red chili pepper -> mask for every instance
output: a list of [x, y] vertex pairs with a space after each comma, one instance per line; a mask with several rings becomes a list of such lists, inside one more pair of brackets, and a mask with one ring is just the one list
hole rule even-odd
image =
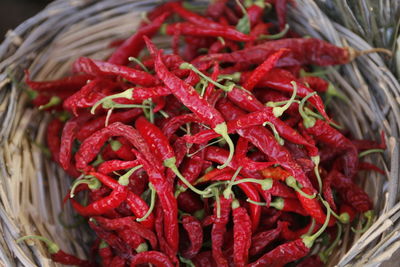
[[234, 63], [244, 62], [248, 64], [253, 64], [257, 65], [261, 64], [263, 60], [273, 53], [280, 49], [285, 48], [292, 50], [281, 59], [278, 64], [279, 67], [302, 65], [312, 65], [325, 66], [341, 64], [347, 64], [352, 58], [348, 48], [344, 48], [338, 47], [319, 39], [311, 38], [287, 38], [289, 39], [284, 39], [269, 41], [256, 46], [230, 53], [214, 54], [203, 56], [197, 59], [196, 62], [214, 60], [221, 62]]
[[338, 131], [330, 126], [328, 123], [321, 120], [313, 120], [316, 122], [312, 125], [304, 125], [307, 132], [311, 135], [318, 141], [328, 145], [333, 148], [346, 151], [346, 152], [343, 156], [343, 169], [346, 176], [352, 177], [356, 174], [357, 170], [358, 162], [358, 153], [356, 147], [352, 144], [350, 140], [343, 135]]
[[363, 170], [374, 171], [379, 173], [383, 175], [387, 174], [386, 173], [384, 170], [371, 163], [367, 162], [359, 162], [358, 166], [358, 170]]
[[272, 242], [278, 238], [282, 230], [282, 224], [278, 222], [278, 223], [277, 227], [271, 230], [260, 232], [252, 236], [251, 242], [251, 246], [249, 251], [249, 255], [251, 256], [255, 256], [259, 254]]
[[249, 251], [251, 244], [251, 238], [252, 234], [251, 227], [252, 224], [249, 216], [245, 208], [239, 206], [238, 200], [233, 200], [232, 205], [232, 211], [234, 227], [234, 245], [233, 243], [234, 250], [233, 259], [235, 266], [244, 266], [247, 264]]
[[126, 199], [127, 195], [127, 191], [126, 187], [121, 185], [112, 191], [110, 195], [99, 200], [91, 203], [85, 207], [83, 206], [73, 199], [70, 199], [71, 203], [73, 207], [80, 215], [85, 217], [97, 215], [101, 215], [116, 208]]
[[63, 126], [63, 122], [57, 118], [52, 119], [47, 126], [47, 131], [46, 135], [47, 145], [50, 151], [52, 158], [55, 162], [59, 162], [60, 144], [60, 137]]
[[264, 8], [259, 5], [255, 4], [254, 4], [247, 8], [247, 12], [251, 26], [252, 27], [254, 27], [257, 23], [261, 22], [264, 11]]
[[189, 191], [185, 191], [185, 192], [180, 193], [178, 197], [177, 196], [178, 205], [179, 209], [183, 211], [192, 214], [201, 211], [203, 208], [203, 203], [199, 197], [193, 193]]
[[101, 243], [100, 243], [98, 252], [100, 256], [101, 260], [103, 266], [107, 266], [111, 264], [113, 256], [113, 253], [110, 246], [109, 246], [103, 239]]
[[167, 138], [170, 139], [175, 132], [183, 125], [187, 123], [191, 123], [193, 122], [200, 123], [201, 121], [197, 116], [197, 115], [193, 113], [188, 113], [190, 114], [185, 114], [169, 118], [167, 122], [163, 125], [162, 130], [162, 131]]
[[112, 260], [110, 266], [117, 267], [125, 267], [126, 260], [119, 256], [115, 256]]
[[357, 214], [356, 215], [356, 210], [350, 205], [344, 203], [343, 205], [342, 203], [339, 209], [339, 213], [341, 218], [344, 218], [345, 223], [352, 223], [354, 220]]
[[128, 169], [139, 165], [141, 164], [137, 161], [129, 161], [113, 160], [109, 160], [111, 161], [106, 161], [100, 164], [97, 170], [100, 173], [105, 174], [109, 174], [115, 171]]
[[139, 28], [134, 34], [123, 42], [113, 53], [108, 60], [108, 62], [119, 65], [126, 65], [129, 61], [129, 57], [137, 57], [141, 50], [144, 48], [145, 44], [142, 36], [146, 36], [150, 38], [157, 33], [162, 24], [165, 20], [170, 14], [169, 12], [166, 12], [157, 17], [151, 22], [149, 24]]
[[190, 245], [189, 247], [184, 249], [181, 253], [184, 258], [190, 259], [196, 256], [199, 252], [202, 246], [203, 240], [203, 231], [201, 223], [196, 218], [192, 216], [184, 215], [182, 218], [182, 224], [188, 235], [190, 241]]
[[220, 216], [218, 216], [217, 208], [217, 204], [214, 205], [214, 222], [212, 228], [211, 236], [212, 242], [212, 255], [214, 259], [218, 266], [228, 266], [228, 262], [224, 255], [223, 256], [222, 248], [224, 241], [224, 236], [227, 230], [226, 226], [229, 220], [229, 216], [231, 208], [232, 199], [227, 199], [224, 197], [220, 197], [219, 202], [220, 200]]
[[253, 89], [263, 77], [264, 76], [273, 68], [280, 58], [280, 57], [290, 50], [284, 49], [280, 49], [279, 51], [271, 55], [261, 64], [255, 69], [247, 79], [243, 85], [244, 88], [250, 91], [254, 90]]
[[[86, 122], [80, 129], [80, 131], [76, 134], [76, 138], [81, 142], [97, 131], [104, 127], [107, 116], [103, 115], [104, 116], [99, 116], [90, 121]], [[126, 111], [112, 113], [108, 121], [110, 124], [116, 122], [118, 122], [127, 123], [131, 121], [141, 114], [143, 111], [142, 109], [134, 108], [133, 108]]]
[[306, 256], [309, 252], [310, 248], [305, 245], [302, 239], [296, 239], [296, 240], [288, 242], [278, 246], [265, 254], [260, 258], [256, 261], [248, 265], [249, 267], [266, 266], [272, 266], [276, 267], [285, 265], [287, 263], [297, 260]]
[[83, 57], [79, 57], [74, 63], [73, 68], [75, 72], [83, 72], [95, 76], [107, 76], [105, 75], [119, 76], [127, 80], [132, 83], [141, 85], [146, 86], [154, 86], [156, 82], [153, 76], [146, 72], [119, 65], [114, 64], [102, 61], [94, 60]]
[[286, 199], [278, 197], [274, 201], [270, 203], [270, 206], [276, 208], [276, 209], [288, 212], [293, 212], [299, 214], [303, 216], [307, 216], [308, 215], [298, 200], [291, 198]]
[[327, 91], [329, 86], [329, 83], [325, 80], [319, 77], [315, 76], [304, 76], [306, 77], [302, 77], [300, 80], [303, 84], [307, 84], [311, 89], [320, 93], [323, 93]]
[[70, 76], [56, 80], [50, 81], [34, 81], [30, 80], [30, 75], [28, 70], [25, 70], [26, 77], [25, 81], [32, 90], [39, 91], [47, 91], [51, 92], [64, 91], [64, 90], [73, 92], [78, 90], [87, 83], [88, 80], [92, 79], [93, 76], [89, 75], [80, 75]]
[[160, 248], [161, 252], [165, 253], [173, 262], [177, 262], [176, 255], [177, 251], [174, 251], [174, 250], [168, 243], [165, 238], [164, 231], [164, 225], [163, 221], [164, 214], [163, 209], [160, 205], [156, 205], [155, 208], [156, 215], [155, 224], [155, 229]]
[[156, 49], [149, 39], [146, 39], [147, 45], [152, 54], [156, 56], [155, 66], [156, 72], [159, 77], [164, 83], [179, 100], [205, 123], [211, 126], [214, 131], [221, 135], [229, 144], [231, 152], [229, 160], [221, 167], [225, 167], [229, 162], [233, 155], [233, 151], [234, 149], [233, 144], [227, 132], [227, 126], [221, 114], [215, 109], [204, 99], [200, 97], [193, 87], [183, 82], [177, 77], [168, 71], [168, 70], [162, 61], [160, 50], [158, 53]]
[[220, 37], [225, 38], [229, 40], [240, 41], [251, 41], [253, 38], [250, 36], [237, 31], [231, 28], [225, 27], [227, 26], [223, 26], [216, 28], [209, 27], [208, 28], [209, 24], [198, 25], [188, 22], [181, 22], [173, 24], [169, 24], [166, 29], [166, 33], [169, 35], [173, 35], [178, 33], [182, 35], [186, 35], [200, 37]]
[[139, 253], [132, 258], [130, 265], [131, 267], [135, 267], [139, 265], [148, 263], [154, 265], [152, 266], [161, 267], [174, 267], [174, 266], [168, 257], [164, 254], [160, 252], [156, 251], [145, 251], [147, 252], [143, 252]]
[[130, 230], [134, 230], [134, 232], [143, 238], [149, 241], [153, 249], [157, 249], [157, 239], [154, 233], [140, 224], [134, 221], [134, 217], [125, 217], [113, 219], [109, 219], [102, 217], [97, 216], [93, 218], [95, 219], [95, 221], [101, 225], [104, 229], [111, 230], [118, 230], [126, 228], [129, 228]]

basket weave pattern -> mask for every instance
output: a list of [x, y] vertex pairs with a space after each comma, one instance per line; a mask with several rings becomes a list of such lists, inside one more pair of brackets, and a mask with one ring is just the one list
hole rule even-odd
[[[78, 56], [87, 56], [97, 59], [104, 59], [112, 50], [107, 46], [112, 40], [125, 38], [133, 33], [141, 18], [140, 14], [160, 2], [155, 1], [114, 0], [60, 0], [52, 3], [44, 10], [7, 34], [7, 38], [0, 46], [0, 231], [0, 266], [55, 266], [48, 258], [45, 247], [36, 241], [33, 246], [15, 243], [16, 238], [29, 234], [39, 234], [51, 238], [64, 250], [84, 257], [88, 248], [83, 244], [90, 238], [85, 235], [85, 227], [65, 228], [61, 225], [60, 220], [68, 226], [77, 223], [69, 206], [62, 207], [62, 199], [70, 184], [70, 180], [42, 151], [45, 127], [50, 117], [29, 106], [28, 96], [24, 93], [23, 70], [29, 69], [34, 80], [56, 79], [68, 73], [72, 63]], [[350, 227], [346, 227], [343, 241], [332, 257], [331, 264], [358, 266], [376, 266], [388, 259], [400, 246], [400, 229], [399, 176], [400, 84], [378, 54], [370, 54], [340, 68], [330, 68], [329, 79], [351, 100], [351, 104], [339, 101], [332, 102], [332, 107], [341, 123], [350, 129], [355, 138], [378, 139], [380, 131], [384, 131], [388, 145], [387, 151], [382, 155], [368, 156], [368, 160], [376, 163], [387, 172], [386, 176], [370, 173], [358, 180], [372, 198], [378, 218], [371, 228], [361, 236], [351, 232]], [[312, 0], [297, 0], [297, 6], [291, 10], [290, 23], [298, 32], [327, 40], [338, 46], [350, 46], [360, 50], [371, 49], [370, 44], [345, 27], [330, 20]]]

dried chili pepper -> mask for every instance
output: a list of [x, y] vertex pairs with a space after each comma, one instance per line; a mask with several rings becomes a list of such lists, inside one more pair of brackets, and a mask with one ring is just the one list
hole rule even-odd
[[251, 228], [251, 221], [249, 216], [245, 208], [239, 206], [238, 200], [232, 200], [232, 211], [234, 226], [234, 250], [233, 259], [235, 266], [244, 266], [247, 264], [249, 251], [251, 244], [251, 237], [252, 233]]
[[192, 216], [184, 215], [182, 218], [182, 224], [188, 235], [190, 242], [190, 246], [182, 251], [182, 256], [188, 259], [190, 259], [196, 256], [199, 252], [202, 246], [203, 240], [203, 230], [201, 224], [196, 218]]

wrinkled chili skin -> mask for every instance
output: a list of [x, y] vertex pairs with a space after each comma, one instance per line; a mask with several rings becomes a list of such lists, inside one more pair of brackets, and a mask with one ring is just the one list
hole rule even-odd
[[247, 263], [249, 254], [249, 250], [251, 245], [251, 237], [252, 233], [251, 228], [252, 224], [249, 215], [244, 207], [236, 207], [238, 208], [233, 208], [232, 213], [233, 217], [234, 229], [234, 245], [233, 243], [234, 250], [233, 259], [235, 266], [245, 266]]
[[89, 262], [85, 260], [80, 259], [61, 250], [58, 251], [58, 252], [51, 254], [51, 259], [55, 262], [68, 265], [76, 265], [84, 267], [85, 266], [94, 266], [94, 264], [92, 264]]
[[309, 248], [306, 247], [302, 239], [296, 239], [296, 240], [285, 243], [279, 246], [268, 252], [256, 261], [248, 265], [249, 267], [268, 266], [275, 266], [277, 267], [299, 259], [305, 257], [309, 252]]
[[228, 266], [228, 262], [224, 255], [222, 251], [222, 247], [224, 243], [224, 236], [227, 230], [226, 225], [228, 222], [231, 209], [231, 205], [232, 199], [227, 199], [221, 196], [220, 201], [221, 205], [220, 216], [218, 219], [217, 214], [217, 209], [218, 208], [214, 207], [214, 222], [212, 228], [211, 238], [212, 242], [212, 255], [215, 261], [218, 266]]
[[63, 128], [63, 122], [57, 118], [55, 118], [47, 125], [46, 136], [47, 145], [50, 151], [52, 158], [55, 162], [59, 162], [60, 144], [60, 138], [61, 132]]
[[196, 256], [199, 252], [202, 246], [203, 240], [203, 229], [201, 223], [195, 217], [186, 215], [182, 217], [182, 223], [183, 227], [186, 231], [189, 237], [190, 242], [190, 246], [181, 252], [183, 257], [190, 259]]
[[278, 226], [274, 229], [261, 232], [258, 233], [252, 236], [251, 245], [249, 252], [249, 256], [254, 256], [260, 254], [264, 249], [269, 244], [278, 238], [282, 230], [280, 225], [278, 222]]
[[154, 266], [159, 267], [174, 267], [174, 266], [168, 257], [164, 254], [160, 252], [156, 251], [145, 251], [147, 252], [142, 252], [135, 255], [131, 261], [130, 266], [132, 267], [136, 267], [136, 266], [141, 264], [150, 263]]

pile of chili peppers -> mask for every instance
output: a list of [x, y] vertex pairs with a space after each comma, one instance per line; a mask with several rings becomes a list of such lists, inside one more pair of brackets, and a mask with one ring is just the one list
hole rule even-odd
[[[358, 184], [360, 171], [383, 171], [362, 159], [367, 153], [384, 151], [386, 143], [354, 139], [333, 120], [325, 108], [323, 98], [328, 101], [336, 92], [331, 84], [320, 76], [324, 71], [312, 72], [316, 67], [349, 63], [358, 53], [352, 49], [337, 47], [318, 39], [301, 37], [288, 28], [286, 21], [287, 0], [234, 2], [220, 0], [212, 3], [202, 14], [192, 11], [193, 7], [181, 2], [169, 2], [157, 7], [146, 15], [136, 32], [129, 39], [113, 42], [117, 47], [110, 57], [104, 61], [81, 57], [74, 62], [71, 76], [59, 80], [40, 82], [27, 79], [34, 105], [43, 110], [51, 111], [54, 117], [47, 127], [47, 144], [52, 157], [74, 180], [65, 198], [79, 215], [85, 218], [93, 234], [89, 260], [83, 260], [64, 252], [53, 242], [43, 237], [27, 236], [22, 239], [37, 238], [47, 243], [52, 260], [59, 263], [83, 266], [191, 266], [281, 266], [294, 261], [300, 266], [322, 266], [341, 241], [343, 226], [349, 225], [363, 232], [373, 221], [373, 208], [369, 197]], [[149, 39], [157, 35], [171, 35], [171, 51], [162, 51]], [[310, 251], [315, 243], [319, 244], [319, 251]]]

